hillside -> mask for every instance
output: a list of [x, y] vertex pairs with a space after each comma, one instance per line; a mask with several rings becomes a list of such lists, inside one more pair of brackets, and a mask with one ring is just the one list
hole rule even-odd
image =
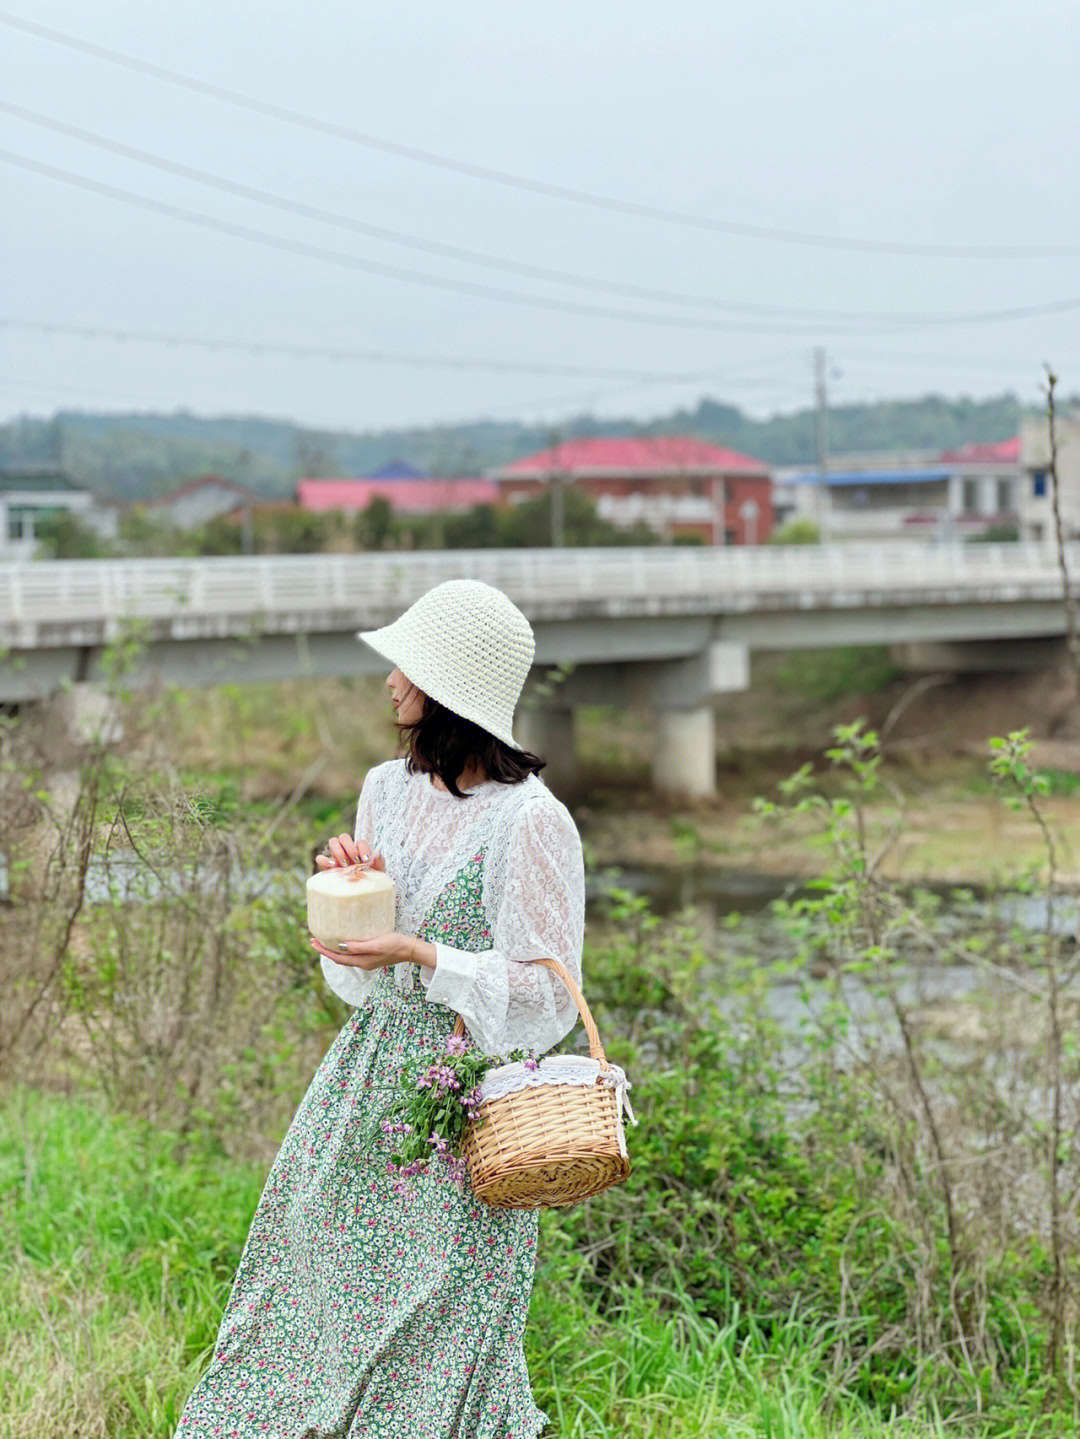
[[[479, 474], [550, 444], [552, 430], [511, 421], [480, 420], [459, 425], [363, 432], [307, 430], [290, 422], [250, 416], [200, 418], [188, 412], [109, 414], [60, 411], [50, 420], [21, 418], [0, 427], [0, 467], [60, 462], [70, 475], [105, 498], [150, 499], [195, 476], [212, 472], [236, 479], [268, 497], [288, 496], [297, 477], [306, 474], [360, 475], [397, 459], [438, 475]], [[913, 401], [889, 401], [829, 409], [830, 453], [936, 449], [1005, 439], [1016, 433], [1024, 410], [1014, 394], [983, 400], [929, 396]], [[779, 465], [813, 462], [814, 413], [807, 409], [759, 420], [716, 400], [703, 398], [693, 410], [680, 410], [645, 423], [580, 415], [562, 424], [559, 436], [690, 434]]]

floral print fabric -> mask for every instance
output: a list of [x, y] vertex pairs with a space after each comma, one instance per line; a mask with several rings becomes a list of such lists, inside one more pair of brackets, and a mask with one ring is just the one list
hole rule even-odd
[[479, 948], [486, 948], [491, 938], [491, 933], [479, 908], [479, 899], [483, 873], [484, 851], [482, 847], [458, 873], [443, 890], [432, 907], [425, 929], [424, 937], [436, 943], [463, 949], [470, 947], [459, 942], [463, 938], [477, 937]]
[[[380, 1117], [408, 1062], [420, 1057], [434, 1061], [443, 1051], [455, 1019], [450, 1009], [429, 1002], [418, 984], [400, 991], [390, 970], [382, 970], [330, 1049], [301, 1104], [272, 1168], [245, 1246], [209, 1368], [187, 1401], [177, 1439], [488, 1439], [534, 1439], [546, 1422], [532, 1399], [522, 1347], [535, 1261], [537, 1217], [533, 1211], [494, 1211], [448, 1180], [437, 1163], [399, 1195], [387, 1165], [393, 1143], [379, 1129]], [[422, 937], [476, 950], [488, 944], [479, 893], [483, 854], [478, 851], [434, 903]]]

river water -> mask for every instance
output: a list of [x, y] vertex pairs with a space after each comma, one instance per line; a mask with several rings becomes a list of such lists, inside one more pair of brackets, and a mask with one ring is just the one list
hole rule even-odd
[[[666, 918], [690, 912], [704, 952], [716, 956], [716, 965], [706, 967], [723, 1005], [729, 956], [757, 958], [763, 966], [793, 958], [798, 946], [783, 918], [774, 911], [775, 902], [800, 896], [799, 882], [756, 873], [689, 867], [627, 866], [587, 877], [587, 905], [590, 924], [603, 926], [607, 899], [613, 886], [648, 899], [652, 911]], [[811, 970], [772, 977], [761, 998], [765, 1012], [800, 1046], [799, 1035], [836, 1000], [841, 1000], [852, 1021], [853, 1044], [899, 1042], [894, 1017], [860, 977]], [[965, 1009], [971, 999], [999, 981], [982, 965], [940, 961], [923, 952], [893, 962], [889, 972], [899, 1003], [930, 1021]], [[1039, 895], [965, 896], [955, 889], [939, 894], [940, 905], [931, 922], [935, 935], [947, 951], [950, 939], [975, 928], [983, 932], [1015, 926], [1027, 931], [1043, 929], [1046, 917], [1045, 898]], [[162, 885], [132, 856], [112, 855], [107, 865], [91, 864], [86, 894], [89, 903], [145, 903], [161, 892]], [[304, 871], [234, 876], [238, 900], [243, 893], [296, 893], [298, 926], [302, 926]], [[1080, 896], [1064, 895], [1054, 899], [1053, 929], [1074, 938], [1080, 927]], [[215, 884], [210, 869], [196, 883]], [[191, 889], [193, 876], [185, 875], [182, 887]], [[0, 874], [0, 900], [4, 899], [4, 876]]]
[[[613, 884], [647, 898], [653, 911], [668, 918], [690, 913], [705, 952], [717, 956], [711, 972], [722, 1008], [725, 1004], [726, 956], [750, 957], [765, 965], [792, 959], [799, 951], [788, 921], [774, 910], [777, 901], [792, 901], [806, 894], [798, 880], [754, 873], [688, 868], [628, 867], [590, 881], [592, 914], [603, 914], [605, 890]], [[938, 1036], [938, 1051], [943, 1059], [968, 1059], [985, 1041], [987, 1015], [1024, 999], [1031, 976], [957, 958], [940, 959], [913, 935], [905, 954], [889, 963], [889, 986], [902, 1008]], [[847, 1045], [855, 1057], [871, 1046], [899, 1051], [903, 1044], [890, 1001], [858, 975], [838, 974], [830, 966], [805, 966], [795, 973], [774, 975], [762, 994], [760, 1007], [789, 1037], [795, 1054], [802, 1049], [804, 1036], [836, 1001], [840, 1001], [851, 1022]], [[985, 894], [953, 886], [933, 892], [937, 905], [928, 921], [938, 953], [959, 949], [974, 934], [1003, 936], [1014, 930], [1027, 935], [1045, 930], [1047, 920], [1046, 897], [1038, 894]], [[1066, 952], [1076, 944], [1080, 926], [1080, 894], [1055, 895], [1049, 927], [1063, 939]]]

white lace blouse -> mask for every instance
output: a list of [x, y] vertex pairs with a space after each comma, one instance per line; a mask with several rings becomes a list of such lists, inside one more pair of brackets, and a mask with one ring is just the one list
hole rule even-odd
[[[372, 841], [397, 889], [396, 929], [405, 934], [422, 933], [440, 897], [468, 866], [479, 866], [485, 949], [458, 949], [426, 935], [437, 946], [437, 968], [401, 964], [394, 968], [395, 983], [410, 988], [417, 969], [429, 1002], [445, 1005], [464, 1016], [468, 1031], [486, 1054], [501, 1055], [517, 1048], [548, 1050], [570, 1031], [577, 1016], [576, 1006], [553, 972], [531, 962], [544, 956], [561, 960], [580, 985], [584, 916], [584, 874], [580, 839], [570, 814], [535, 775], [514, 786], [487, 780], [460, 799], [434, 787], [428, 775], [407, 775], [403, 759], [375, 766], [365, 778], [358, 805], [355, 838]], [[361, 1004], [378, 974], [321, 959], [329, 988], [355, 1007]]]

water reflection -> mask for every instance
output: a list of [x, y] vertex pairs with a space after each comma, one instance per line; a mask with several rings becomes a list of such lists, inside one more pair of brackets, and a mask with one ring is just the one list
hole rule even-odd
[[[839, 1004], [850, 1025], [846, 1045], [853, 1062], [865, 1057], [870, 1049], [898, 1052], [903, 1046], [894, 1003], [931, 1035], [942, 1060], [960, 1060], [987, 1043], [987, 1026], [1023, 997], [1026, 980], [1022, 963], [1017, 972], [964, 958], [971, 936], [996, 936], [1002, 943], [1002, 953], [1015, 952], [1048, 927], [1045, 894], [993, 894], [959, 886], [921, 887], [923, 922], [933, 942], [912, 931], [888, 966], [888, 995], [863, 976], [844, 973], [832, 963], [808, 964], [795, 973], [773, 975], [756, 1002], [760, 1016], [776, 1023], [790, 1038], [792, 1060], [802, 1052], [809, 1030], [826, 1019], [829, 1006]], [[612, 887], [646, 898], [652, 911], [668, 919], [691, 913], [704, 952], [716, 958], [702, 973], [713, 982], [723, 1008], [736, 961], [762, 966], [793, 959], [801, 950], [788, 921], [776, 911], [777, 900], [791, 902], [809, 894], [799, 879], [705, 869], [630, 866], [589, 878], [589, 911], [602, 924]], [[1066, 953], [1076, 945], [1080, 921], [1080, 894], [1055, 894], [1049, 913], [1049, 930], [1063, 939]], [[1013, 1036], [1022, 1047], [1026, 1040], [1021, 1033]], [[733, 999], [733, 1013], [742, 1001]]]

